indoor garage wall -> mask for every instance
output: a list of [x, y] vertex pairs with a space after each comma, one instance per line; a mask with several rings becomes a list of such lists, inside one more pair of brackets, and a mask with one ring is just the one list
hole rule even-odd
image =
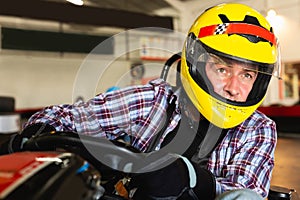
[[[16, 100], [16, 109], [20, 109], [37, 108], [52, 104], [71, 103], [73, 95], [73, 88], [77, 73], [85, 57], [69, 58], [57, 56], [50, 56], [16, 55], [0, 55], [0, 82], [1, 80], [0, 89], [0, 95], [7, 96], [13, 96]], [[118, 79], [122, 70], [126, 71], [127, 67], [118, 67], [122, 65], [128, 66], [128, 62], [125, 61], [114, 64], [111, 69], [116, 73], [111, 73], [110, 82], [103, 83], [99, 90], [104, 90], [104, 88], [108, 88], [114, 81]], [[101, 65], [101, 60], [96, 63]], [[114, 69], [115, 66], [118, 69]]]

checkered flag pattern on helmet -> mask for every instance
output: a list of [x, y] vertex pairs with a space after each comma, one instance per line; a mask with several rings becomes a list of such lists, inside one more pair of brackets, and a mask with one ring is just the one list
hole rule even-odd
[[227, 23], [223, 23], [225, 24], [219, 24], [216, 28], [214, 33], [215, 35], [224, 34], [226, 31], [229, 24]]

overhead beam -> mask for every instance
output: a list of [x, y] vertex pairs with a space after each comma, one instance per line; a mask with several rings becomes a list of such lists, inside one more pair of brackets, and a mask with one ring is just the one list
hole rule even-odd
[[65, 23], [69, 23], [100, 26], [115, 27], [129, 29], [143, 27], [159, 27], [174, 30], [172, 17], [157, 16], [153, 16], [140, 13], [136, 13], [120, 10], [101, 8], [83, 6], [81, 7], [66, 3], [62, 3], [46, 1], [30, 0], [10, 0], [5, 2], [5, 6], [0, 6], [0, 15], [11, 16], [41, 20], [50, 20]]

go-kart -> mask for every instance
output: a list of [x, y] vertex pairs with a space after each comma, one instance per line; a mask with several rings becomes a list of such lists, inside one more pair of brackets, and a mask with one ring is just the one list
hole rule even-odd
[[[57, 132], [54, 135], [49, 133], [43, 133], [28, 140], [24, 145], [22, 151], [6, 155], [0, 156], [0, 199], [10, 200], [25, 199], [87, 199], [116, 200], [129, 198], [128, 194], [124, 194], [125, 184], [120, 182], [128, 178], [128, 173], [124, 167], [129, 164], [134, 165], [140, 155], [135, 153], [136, 151], [120, 142], [116, 142], [112, 143], [105, 139], [83, 136], [79, 137], [76, 133]], [[100, 150], [97, 152], [105, 157], [105, 162], [109, 167], [102, 163], [97, 159], [87, 150], [86, 147]], [[121, 168], [125, 169], [122, 172]]]
[[81, 135], [70, 132], [62, 132], [48, 133], [46, 132], [32, 137], [23, 144], [22, 151], [6, 155], [0, 156], [0, 200], [31, 199], [79, 199], [112, 200], [131, 199], [127, 189], [127, 183], [134, 174], [153, 170], [173, 161], [177, 158], [165, 152], [142, 153], [122, 141], [110, 141], [104, 138]]

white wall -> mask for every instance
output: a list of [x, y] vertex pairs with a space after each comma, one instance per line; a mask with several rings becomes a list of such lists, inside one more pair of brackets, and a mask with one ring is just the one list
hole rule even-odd
[[[128, 68], [128, 62], [124, 61], [121, 61], [111, 65], [110, 70], [114, 73], [110, 73], [109, 80], [98, 86], [96, 81], [91, 87], [97, 89], [86, 95], [83, 93], [73, 93], [76, 81], [77, 74], [84, 59], [83, 56], [77, 58], [56, 56], [49, 56], [45, 57], [41, 56], [11, 55], [0, 55], [0, 95], [7, 96], [13, 96], [16, 100], [16, 108], [19, 109], [38, 108], [53, 104], [70, 103], [78, 96], [82, 96], [86, 99], [96, 93], [103, 91], [119, 79], [120, 74], [127, 73], [125, 72]], [[100, 71], [103, 67], [100, 63], [105, 63], [104, 58], [95, 62]], [[85, 86], [90, 86], [91, 75], [87, 74], [85, 82]], [[93, 75], [93, 70], [90, 71]]]
[[1, 55], [0, 60], [0, 95], [13, 96], [16, 100], [16, 108], [31, 108], [43, 106], [49, 104], [63, 102], [71, 102], [72, 84], [77, 70], [80, 64], [80, 60], [76, 59], [66, 59], [62, 62], [62, 58], [30, 56], [23, 55]]

